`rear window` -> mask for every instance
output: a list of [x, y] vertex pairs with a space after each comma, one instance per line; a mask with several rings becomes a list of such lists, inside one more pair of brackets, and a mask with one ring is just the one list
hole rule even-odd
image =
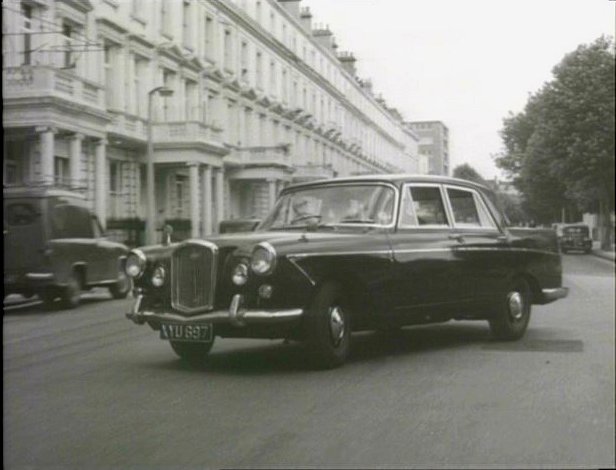
[[36, 221], [38, 214], [32, 204], [28, 203], [12, 203], [7, 205], [5, 209], [6, 211], [5, 215], [6, 223], [10, 226], [23, 226], [32, 225]]

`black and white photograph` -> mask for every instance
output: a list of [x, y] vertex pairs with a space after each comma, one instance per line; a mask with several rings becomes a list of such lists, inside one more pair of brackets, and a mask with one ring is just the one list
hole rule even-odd
[[615, 280], [616, 0], [2, 0], [3, 202], [4, 291], [3, 302], [3, 468], [8, 470], [147, 469], [568, 469], [616, 467], [616, 285]]

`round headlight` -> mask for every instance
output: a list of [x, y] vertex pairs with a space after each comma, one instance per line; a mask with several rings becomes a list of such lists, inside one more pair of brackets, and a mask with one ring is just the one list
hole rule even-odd
[[233, 270], [232, 279], [233, 283], [238, 286], [241, 286], [247, 283], [248, 277], [248, 266], [243, 263], [238, 263]]
[[151, 278], [151, 282], [154, 287], [159, 287], [163, 286], [165, 282], [166, 274], [165, 269], [161, 266], [157, 266], [154, 270]]
[[273, 247], [268, 243], [264, 242], [257, 245], [253, 251], [251, 261], [251, 268], [257, 275], [267, 275], [272, 273], [274, 269], [276, 261], [276, 253]]
[[137, 278], [142, 275], [145, 268], [146, 262], [146, 258], [144, 254], [139, 250], [132, 250], [127, 257], [125, 267], [125, 271], [128, 276], [133, 278]]

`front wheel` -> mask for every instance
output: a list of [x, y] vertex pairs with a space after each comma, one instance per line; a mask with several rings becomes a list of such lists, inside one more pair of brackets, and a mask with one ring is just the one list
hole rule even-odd
[[316, 366], [322, 368], [332, 368], [342, 365], [347, 358], [350, 348], [351, 319], [348, 306], [344, 301], [344, 297], [338, 285], [333, 283], [327, 283], [317, 293], [307, 313], [307, 344], [308, 352], [314, 361]]
[[109, 286], [109, 291], [114, 299], [124, 299], [127, 295], [131, 288], [131, 281], [129, 277], [124, 273], [120, 271], [117, 281], [113, 284]]
[[214, 337], [212, 340], [204, 343], [175, 341], [170, 341], [171, 348], [181, 359], [192, 364], [198, 364], [203, 363], [206, 357], [212, 348], [214, 343]]
[[77, 307], [80, 302], [81, 286], [80, 282], [74, 272], [69, 277], [66, 285], [62, 289], [61, 295], [60, 295], [63, 306], [68, 309], [72, 309]]
[[523, 278], [518, 278], [512, 282], [502, 295], [493, 318], [489, 320], [490, 328], [493, 335], [497, 339], [510, 341], [522, 338], [525, 333], [530, 319], [531, 311], [531, 292], [528, 284]]

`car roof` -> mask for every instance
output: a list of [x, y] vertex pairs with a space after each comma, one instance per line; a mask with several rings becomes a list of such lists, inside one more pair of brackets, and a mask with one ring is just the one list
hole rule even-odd
[[468, 180], [438, 175], [406, 174], [397, 173], [399, 174], [386, 174], [360, 175], [320, 180], [292, 184], [286, 187], [285, 191], [298, 189], [299, 188], [349, 182], [386, 182], [398, 185], [404, 183], [428, 183], [445, 184], [450, 183], [455, 184], [459, 184], [482, 189], [489, 189], [484, 185]]
[[63, 198], [77, 204], [85, 202], [85, 197], [81, 194], [66, 190], [52, 187], [40, 186], [16, 186], [12, 187], [3, 187], [3, 198], [7, 199], [10, 198], [35, 198], [58, 197]]

